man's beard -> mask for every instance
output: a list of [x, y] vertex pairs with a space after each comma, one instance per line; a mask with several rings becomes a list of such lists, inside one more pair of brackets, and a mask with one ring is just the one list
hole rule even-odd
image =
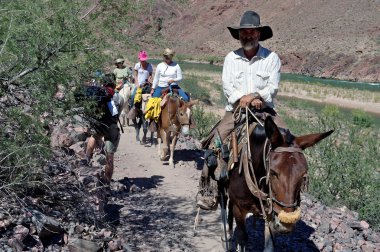
[[247, 51], [256, 48], [258, 44], [257, 41], [245, 39], [240, 39], [241, 45], [243, 49]]

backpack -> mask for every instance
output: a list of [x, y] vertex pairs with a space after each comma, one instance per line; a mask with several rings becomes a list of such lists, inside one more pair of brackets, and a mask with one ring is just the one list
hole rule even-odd
[[[119, 118], [118, 110], [114, 104], [112, 99], [113, 95], [106, 87], [90, 86], [86, 86], [83, 90], [75, 95], [75, 99], [78, 101], [82, 101], [85, 108], [85, 112], [84, 112], [86, 119], [88, 119], [91, 128], [95, 130], [95, 132], [103, 135], [108, 129], [110, 125], [118, 122], [118, 116]], [[86, 104], [91, 104], [92, 106], [86, 108]]]

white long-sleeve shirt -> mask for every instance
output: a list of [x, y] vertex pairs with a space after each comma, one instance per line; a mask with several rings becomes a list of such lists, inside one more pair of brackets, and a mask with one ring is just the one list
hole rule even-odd
[[224, 93], [228, 101], [226, 108], [226, 111], [233, 111], [233, 105], [243, 96], [257, 91], [265, 103], [265, 106], [273, 108], [274, 106], [273, 99], [277, 93], [279, 87], [281, 62], [277, 54], [259, 45], [259, 49], [256, 55], [250, 60], [247, 59], [242, 48], [231, 52], [225, 57], [223, 68], [222, 79]]
[[153, 82], [153, 88], [156, 88], [157, 86], [162, 87], [167, 87], [169, 86], [168, 81], [172, 79], [177, 83], [181, 81], [182, 79], [182, 72], [180, 67], [177, 63], [173, 61], [172, 63], [168, 65], [164, 62], [159, 63], [157, 66]]

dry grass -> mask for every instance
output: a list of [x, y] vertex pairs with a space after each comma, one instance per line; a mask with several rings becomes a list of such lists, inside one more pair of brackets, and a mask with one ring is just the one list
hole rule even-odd
[[364, 102], [380, 103], [380, 92], [374, 92], [362, 90], [347, 89], [336, 87], [332, 87], [315, 84], [296, 83], [286, 82], [282, 82], [281, 85], [279, 94], [286, 93], [296, 95], [308, 96], [315, 99], [336, 98], [344, 99], [353, 101]]

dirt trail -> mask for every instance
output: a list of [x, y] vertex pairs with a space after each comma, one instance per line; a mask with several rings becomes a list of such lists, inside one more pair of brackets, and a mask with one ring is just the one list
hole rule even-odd
[[[220, 211], [214, 212], [201, 211], [202, 220], [197, 229], [196, 236], [193, 230], [194, 218], [196, 214], [195, 197], [197, 190], [198, 181], [203, 164], [202, 151], [197, 150], [195, 140], [181, 138], [176, 147], [175, 158], [176, 165], [174, 169], [158, 159], [157, 148], [143, 146], [135, 142], [135, 136], [133, 127], [127, 127], [122, 135], [119, 149], [116, 155], [116, 168], [113, 176], [114, 180], [106, 208], [107, 218], [115, 228], [115, 237], [120, 238], [128, 244], [129, 248], [125, 247], [126, 251], [188, 251], [216, 252], [224, 251], [220, 239], [221, 232]], [[276, 251], [374, 251], [380, 247], [380, 234], [371, 229], [365, 221], [358, 220], [358, 214], [344, 207], [338, 208], [326, 207], [306, 193], [301, 198], [302, 217], [290, 235], [277, 235], [275, 239], [276, 243]], [[263, 251], [263, 222], [259, 221], [254, 230], [251, 217], [247, 222], [248, 238], [247, 251]]]
[[[124, 200], [125, 206], [120, 206], [120, 226], [126, 226], [128, 230], [122, 230], [133, 237], [128, 237], [132, 251], [216, 251], [223, 251], [220, 241], [220, 217], [219, 212], [208, 212], [202, 211], [201, 215], [203, 220], [198, 227], [196, 237], [193, 231], [194, 218], [196, 214], [195, 199], [202, 161], [200, 157], [202, 153], [194, 149], [180, 150], [176, 151], [175, 156], [177, 163], [174, 169], [166, 164], [162, 164], [158, 157], [157, 148], [151, 147], [146, 147], [135, 142], [135, 136], [133, 127], [127, 127], [122, 135], [119, 148], [116, 157], [116, 166], [113, 178], [125, 184], [126, 180], [134, 184], [128, 196]], [[181, 147], [185, 143], [179, 143], [177, 147]]]

